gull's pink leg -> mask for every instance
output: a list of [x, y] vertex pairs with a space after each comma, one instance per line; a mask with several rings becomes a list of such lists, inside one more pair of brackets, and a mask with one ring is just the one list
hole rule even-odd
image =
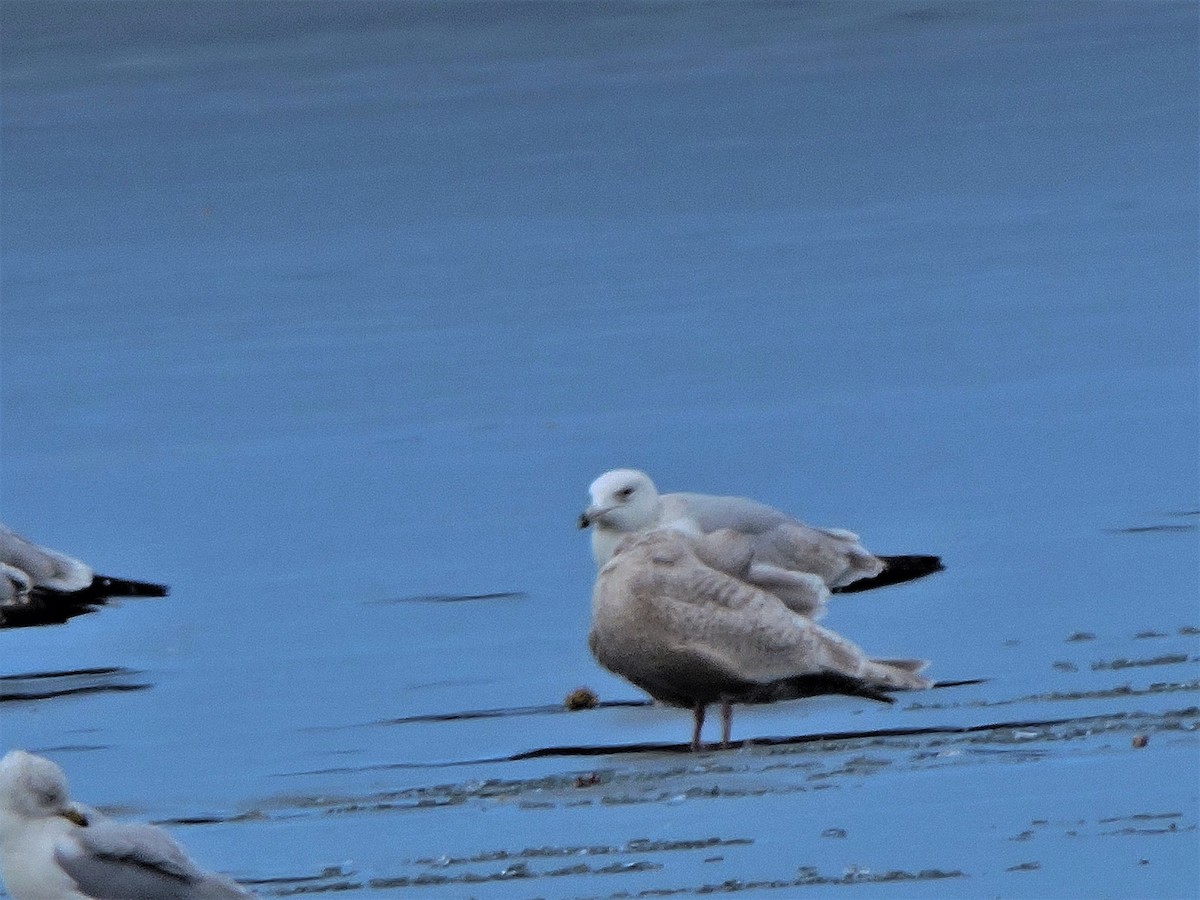
[[730, 740], [733, 711], [732, 703], [729, 701], [722, 701], [722, 706], [721, 710], [722, 718], [722, 736], [721, 747], [724, 749], [730, 747]]
[[696, 702], [693, 707], [693, 727], [691, 747], [692, 752], [697, 752], [702, 749], [701, 740], [701, 733], [705, 717], [706, 709], [706, 705], [700, 702]]

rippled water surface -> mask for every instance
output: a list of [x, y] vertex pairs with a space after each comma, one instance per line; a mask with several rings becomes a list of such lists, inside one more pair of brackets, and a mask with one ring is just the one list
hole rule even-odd
[[[1200, 639], [1197, 460], [1197, 7], [1195, 3], [887, 3], [821, 4], [7, 3], [2, 7], [2, 520], [111, 574], [170, 582], [170, 598], [127, 602], [57, 627], [0, 631], [0, 748], [23, 746], [62, 763], [78, 796], [119, 815], [165, 823], [201, 861], [274, 896], [339, 891], [345, 896], [624, 898], [724, 893], [904, 897], [1191, 896], [1200, 877]], [[913, 584], [836, 599], [825, 623], [880, 656], [925, 656], [943, 687], [884, 706], [840, 697], [738, 710], [733, 750], [685, 753], [690, 720], [597, 668], [585, 647], [593, 562], [574, 521], [594, 475], [622, 464], [646, 468], [663, 489], [749, 494], [817, 524], [852, 527], [879, 553], [941, 553], [948, 570]], [[568, 713], [562, 698], [583, 684], [600, 694], [600, 708]]]

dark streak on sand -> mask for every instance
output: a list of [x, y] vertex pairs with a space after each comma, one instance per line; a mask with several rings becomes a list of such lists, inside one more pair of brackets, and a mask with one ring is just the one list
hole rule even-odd
[[1191, 533], [1197, 531], [1197, 526], [1193, 524], [1159, 524], [1157, 525], [1132, 526], [1110, 529], [1106, 529], [1109, 534], [1137, 534], [1160, 533]]
[[[1052, 719], [1035, 721], [1001, 722], [970, 726], [924, 727], [882, 729], [858, 732], [836, 732], [755, 739], [741, 746], [769, 747], [784, 746], [830, 741], [937, 735], [961, 735], [1005, 729], [1017, 730], [1050, 728], [1088, 719], [1106, 719], [1112, 716], [1094, 716], [1096, 717]], [[691, 753], [690, 743], [645, 743], [645, 744], [547, 747], [490, 760], [474, 760], [475, 763], [486, 762], [516, 761], [546, 757], [583, 756], [642, 753]]]
[[93, 668], [0, 676], [0, 702], [17, 702], [49, 699], [58, 697], [109, 692], [125, 692], [149, 689], [152, 684], [128, 680], [144, 673], [121, 667], [99, 667]]
[[452, 603], [495, 600], [504, 600], [523, 599], [528, 596], [526, 592], [505, 591], [475, 594], [443, 594], [421, 595], [368, 601], [363, 605], [388, 605], [408, 603]]
[[[519, 707], [416, 715], [387, 720], [371, 724], [378, 725], [398, 725], [418, 723], [441, 722], [516, 716], [556, 714], [578, 711], [569, 708], [561, 704]], [[618, 700], [598, 702], [593, 708], [643, 707], [653, 705], [651, 700]]]
[[[356, 728], [463, 721], [482, 719], [574, 713], [597, 709], [650, 707], [654, 702], [648, 699], [600, 701], [591, 706], [574, 708], [562, 703], [516, 707], [420, 714], [360, 724], [331, 726], [317, 726], [302, 729], [306, 731], [337, 731]], [[985, 684], [987, 679], [943, 680], [935, 683], [932, 689], [940, 689]]]

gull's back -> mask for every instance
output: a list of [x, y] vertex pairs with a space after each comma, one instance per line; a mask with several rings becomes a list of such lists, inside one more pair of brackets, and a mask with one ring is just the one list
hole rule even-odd
[[225, 877], [206, 872], [197, 866], [167, 832], [153, 825], [125, 823], [101, 817], [74, 831], [75, 842], [61, 842], [54, 856], [60, 867], [77, 882], [85, 897], [107, 900], [232, 900], [254, 896]]
[[[831, 587], [837, 587], [860, 578], [877, 575], [883, 564], [861, 544], [857, 535], [846, 530], [814, 528], [765, 504], [746, 498], [681, 492], [664, 495], [660, 525], [680, 521], [693, 523], [700, 532], [706, 534], [722, 529], [733, 530], [750, 537], [756, 563], [788, 572], [802, 572], [817, 575]], [[766, 580], [772, 573], [768, 569], [760, 586], [773, 590]], [[752, 575], [749, 580], [759, 583], [759, 579]]]
[[763, 533], [786, 523], [801, 524], [795, 520], [776, 509], [748, 498], [685, 492], [662, 494], [663, 511], [661, 524], [668, 524], [671, 519], [685, 517], [694, 520], [702, 532], [708, 533], [721, 529], [732, 529], [745, 534], [754, 535]]

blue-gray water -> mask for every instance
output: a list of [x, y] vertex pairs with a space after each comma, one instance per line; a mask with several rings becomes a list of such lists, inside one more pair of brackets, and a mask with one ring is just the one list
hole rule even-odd
[[[0, 675], [122, 666], [110, 682], [148, 687], [0, 704], [0, 748], [22, 746], [60, 761], [80, 799], [170, 826], [200, 860], [272, 893], [358, 885], [356, 896], [602, 897], [735, 890], [764, 895], [1188, 897], [1199, 880], [1197, 329], [1197, 3], [480, 4], [7, 2], [0, 7], [2, 182], [2, 521], [113, 574], [170, 582], [168, 600], [128, 602], [59, 627], [0, 631]], [[878, 552], [939, 552], [948, 571], [911, 585], [836, 600], [826, 624], [880, 655], [926, 656], [937, 679], [987, 679], [880, 706], [834, 698], [738, 712], [735, 738], [861, 735], [701, 755], [628, 748], [686, 739], [688, 714], [649, 706], [437, 720], [442, 713], [552, 706], [583, 683], [611, 702], [641, 695], [591, 662], [585, 643], [593, 562], [574, 521], [594, 475], [621, 464], [646, 468], [663, 488], [753, 495], [817, 524], [853, 527]], [[508, 757], [554, 747], [614, 748], [597, 756]], [[418, 598], [510, 594], [454, 603]]]

